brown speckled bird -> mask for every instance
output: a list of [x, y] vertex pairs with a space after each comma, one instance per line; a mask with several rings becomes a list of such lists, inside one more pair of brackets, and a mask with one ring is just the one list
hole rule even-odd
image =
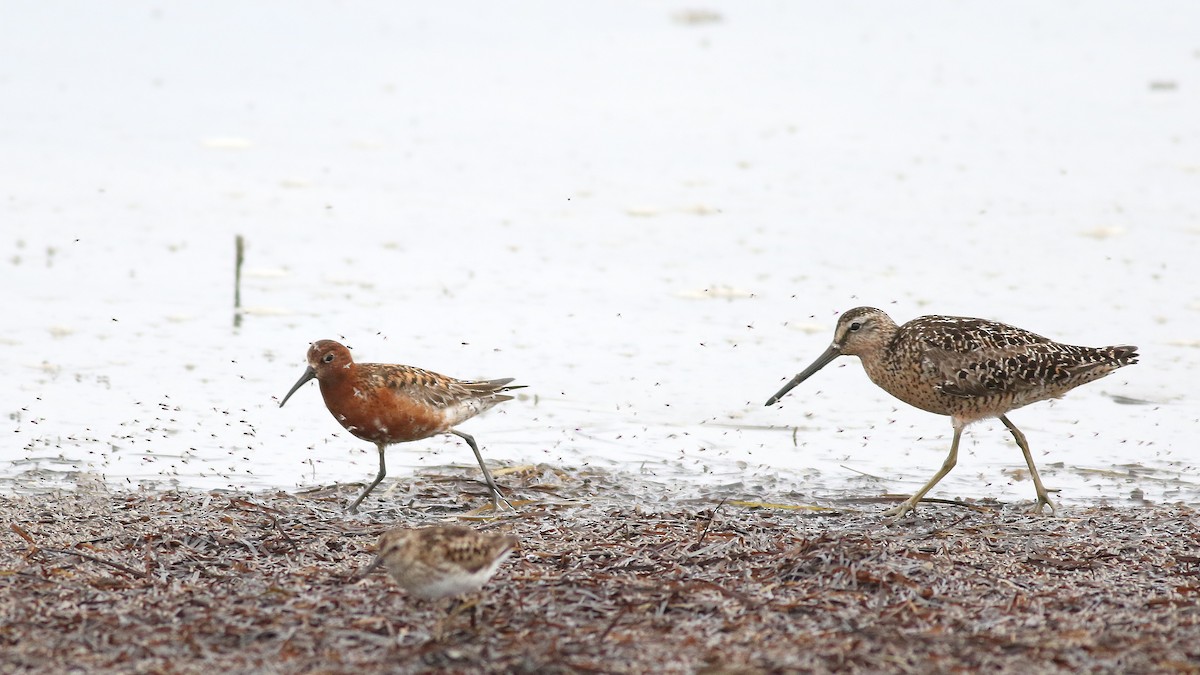
[[363, 577], [382, 564], [398, 585], [417, 598], [430, 600], [461, 595], [478, 591], [495, 573], [501, 564], [516, 548], [518, 540], [515, 536], [481, 532], [463, 526], [433, 526], [415, 529], [394, 529], [384, 533], [379, 538], [376, 558], [358, 577]]
[[951, 417], [954, 433], [949, 455], [936, 475], [912, 497], [886, 513], [901, 519], [955, 466], [961, 433], [966, 424], [995, 416], [1008, 428], [1022, 451], [1037, 492], [1036, 513], [1046, 506], [1056, 511], [1042, 483], [1023, 433], [1006, 417], [1007, 412], [1032, 403], [1061, 396], [1073, 388], [1108, 375], [1116, 369], [1137, 362], [1136, 346], [1089, 347], [1066, 345], [1016, 327], [984, 319], [944, 316], [922, 316], [899, 327], [883, 310], [861, 306], [844, 313], [837, 322], [833, 342], [825, 352], [767, 401], [768, 407], [841, 354], [858, 356], [871, 381], [898, 399], [923, 410]]
[[492, 496], [493, 504], [498, 507], [503, 499], [484, 461], [473, 437], [452, 428], [497, 404], [514, 398], [501, 393], [523, 387], [509, 385], [513, 378], [482, 381], [463, 381], [407, 365], [366, 363], [355, 363], [346, 347], [332, 340], [320, 340], [311, 344], [307, 354], [308, 367], [280, 404], [280, 408], [307, 381], [316, 378], [326, 406], [337, 421], [354, 436], [376, 444], [379, 457], [379, 470], [375, 479], [350, 505], [349, 512], [356, 512], [360, 503], [386, 477], [385, 450], [388, 445], [418, 440], [446, 432], [464, 439], [474, 452]]

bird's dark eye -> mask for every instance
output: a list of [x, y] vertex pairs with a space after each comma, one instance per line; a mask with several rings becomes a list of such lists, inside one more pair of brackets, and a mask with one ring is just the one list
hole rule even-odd
[[853, 332], [860, 330], [862, 326], [862, 324], [858, 322], [854, 322], [850, 324], [849, 329], [852, 333]]
[[325, 363], [330, 363], [334, 360], [334, 356], [332, 353], [328, 353], [323, 357], [322, 361]]

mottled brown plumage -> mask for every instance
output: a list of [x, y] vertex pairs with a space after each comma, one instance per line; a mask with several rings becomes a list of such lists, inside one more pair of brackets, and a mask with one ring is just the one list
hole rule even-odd
[[307, 353], [308, 368], [280, 403], [280, 407], [307, 381], [316, 378], [326, 406], [337, 421], [354, 436], [377, 444], [380, 467], [376, 478], [350, 505], [349, 510], [355, 513], [362, 500], [386, 477], [385, 450], [387, 445], [424, 439], [437, 434], [451, 433], [465, 440], [474, 452], [492, 494], [494, 504], [499, 505], [502, 498], [473, 438], [453, 427], [512, 397], [501, 393], [522, 387], [509, 385], [513, 378], [484, 381], [462, 381], [415, 367], [395, 364], [355, 363], [348, 349], [335, 341], [322, 340], [312, 343]]
[[844, 313], [838, 320], [832, 345], [810, 366], [799, 374], [766, 403], [770, 405], [841, 354], [858, 356], [871, 380], [898, 399], [923, 410], [951, 417], [954, 430], [951, 452], [940, 471], [917, 494], [890, 512], [898, 518], [913, 510], [917, 502], [955, 466], [961, 430], [971, 422], [996, 416], [1010, 430], [1024, 455], [1037, 491], [1039, 513], [1044, 505], [1055, 511], [1037, 472], [1024, 435], [1006, 418], [1006, 412], [1043, 400], [1060, 397], [1069, 390], [1137, 362], [1136, 346], [1094, 348], [1063, 344], [1010, 325], [982, 319], [944, 316], [924, 316], [899, 326], [882, 310], [861, 306]]
[[394, 529], [380, 535], [376, 559], [359, 576], [364, 576], [380, 565], [384, 566], [396, 583], [418, 599], [433, 599], [455, 596], [477, 591], [493, 576], [500, 565], [516, 548], [519, 540], [514, 536], [479, 532], [470, 528], [459, 526], [434, 526], [416, 529]]

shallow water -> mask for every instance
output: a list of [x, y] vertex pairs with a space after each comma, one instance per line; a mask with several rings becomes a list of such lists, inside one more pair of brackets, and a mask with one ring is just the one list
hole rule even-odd
[[[278, 401], [300, 374], [308, 341], [343, 339], [361, 360], [409, 363], [459, 377], [517, 377], [527, 395], [465, 425], [492, 461], [638, 469], [690, 494], [824, 499], [916, 490], [940, 465], [950, 441], [949, 420], [908, 408], [873, 386], [852, 357], [839, 360], [770, 409], [763, 401], [828, 345], [837, 313], [862, 303], [883, 307], [900, 322], [927, 313], [988, 316], [1075, 344], [1139, 344], [1142, 362], [1068, 395], [1010, 415], [1027, 434], [1047, 484], [1063, 502], [1200, 501], [1195, 435], [1200, 419], [1200, 293], [1193, 264], [1200, 244], [1200, 92], [1200, 8], [1183, 2], [1153, 13], [1120, 2], [1049, 6], [937, 2], [891, 14], [883, 6], [713, 3], [711, 15], [661, 3], [531, 4], [523, 8], [311, 4], [79, 7], [68, 16], [38, 5], [6, 9], [0, 29], [0, 110], [5, 120], [0, 281], [9, 292], [3, 337], [10, 383], [0, 395], [9, 441], [0, 447], [0, 483], [27, 492], [98, 478], [110, 484], [282, 490], [372, 476], [375, 449], [340, 430], [310, 384], [279, 410]], [[983, 422], [966, 432], [958, 467], [930, 496], [1030, 500], [1019, 451], [999, 422]], [[390, 450], [389, 475], [402, 478], [414, 466], [473, 463], [469, 449], [450, 436]], [[234, 327], [234, 236], [246, 237], [241, 326]]]

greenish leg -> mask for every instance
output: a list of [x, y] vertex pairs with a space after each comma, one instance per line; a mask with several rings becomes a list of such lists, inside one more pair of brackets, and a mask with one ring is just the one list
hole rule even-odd
[[999, 418], [1012, 434], [1023, 454], [1026, 461], [1035, 486], [1038, 502], [1034, 509], [1034, 513], [1042, 513], [1043, 506], [1050, 506], [1051, 515], [1056, 514], [1056, 508], [1049, 498], [1048, 493], [1043, 484], [1036, 468], [1025, 436], [1006, 416], [1002, 415]]
[[915, 511], [916, 504], [943, 478], [955, 467], [957, 460], [958, 447], [964, 425], [955, 420], [952, 444], [949, 454], [940, 469], [930, 481], [914, 495], [898, 506], [884, 512], [884, 515], [893, 516], [892, 522], [896, 522], [909, 512]]

